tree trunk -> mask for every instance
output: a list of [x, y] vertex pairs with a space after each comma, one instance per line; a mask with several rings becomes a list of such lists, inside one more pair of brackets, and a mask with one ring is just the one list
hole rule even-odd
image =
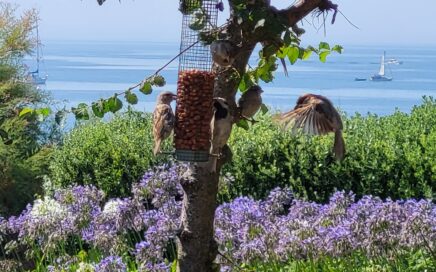
[[200, 164], [191, 164], [188, 171], [181, 177], [181, 183], [184, 190], [183, 208], [181, 218], [182, 226], [182, 230], [179, 235], [178, 246], [178, 267], [177, 271], [190, 271], [194, 272], [211, 271], [215, 271], [213, 263], [218, 252], [216, 243], [214, 239], [214, 231], [213, 227], [215, 210], [217, 205], [216, 199], [218, 187], [219, 172], [214, 173], [210, 173], [208, 165], [204, 163]]

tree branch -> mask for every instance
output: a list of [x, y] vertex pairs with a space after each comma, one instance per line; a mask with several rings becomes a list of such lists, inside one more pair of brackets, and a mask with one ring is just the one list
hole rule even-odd
[[291, 27], [293, 26], [302, 19], [314, 10], [318, 9], [322, 12], [332, 10], [337, 11], [338, 5], [334, 4], [329, 0], [301, 0], [297, 2], [297, 3], [286, 9], [278, 10], [277, 13], [280, 16], [284, 17], [285, 21], [286, 21], [288, 26]]

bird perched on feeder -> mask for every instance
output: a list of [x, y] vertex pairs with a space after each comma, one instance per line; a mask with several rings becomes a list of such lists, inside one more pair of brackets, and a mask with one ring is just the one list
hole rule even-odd
[[231, 133], [232, 123], [232, 116], [230, 112], [228, 103], [225, 99], [220, 97], [215, 97], [213, 103], [213, 117], [211, 123], [211, 131], [212, 133], [210, 155], [211, 153], [213, 155], [211, 163], [211, 171], [214, 172], [216, 171], [216, 167], [217, 157], [220, 156], [222, 149], [227, 142], [229, 138]]
[[285, 129], [290, 129], [294, 132], [300, 129], [305, 133], [313, 135], [324, 135], [334, 131], [335, 134], [335, 139], [333, 149], [336, 159], [341, 160], [344, 158], [345, 152], [345, 143], [342, 134], [343, 124], [340, 115], [333, 105], [331, 101], [324, 96], [312, 94], [304, 94], [298, 98], [296, 105], [293, 110], [280, 115], [277, 119], [283, 125]]
[[171, 102], [176, 99], [177, 96], [173, 93], [169, 91], [164, 91], [158, 95], [157, 100], [157, 104], [153, 113], [153, 133], [155, 144], [154, 151], [154, 155], [157, 155], [160, 151], [161, 142], [170, 136], [173, 130], [175, 122], [175, 116], [171, 107]]
[[260, 86], [256, 85], [255, 85], [251, 87], [245, 92], [244, 92], [238, 101], [238, 107], [240, 111], [241, 117], [245, 119], [252, 121], [250, 122], [255, 122], [254, 118], [253, 117], [261, 107], [262, 103], [262, 99], [261, 95], [263, 91]]
[[227, 40], [216, 40], [215, 42], [214, 40], [210, 46], [210, 49], [214, 63], [222, 67], [227, 67], [233, 64], [236, 55], [237, 49], [238, 47], [231, 42]]

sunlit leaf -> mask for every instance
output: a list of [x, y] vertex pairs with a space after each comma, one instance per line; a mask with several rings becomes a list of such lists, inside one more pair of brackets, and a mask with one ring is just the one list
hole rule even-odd
[[108, 99], [107, 104], [108, 110], [114, 113], [118, 111], [122, 108], [122, 102], [116, 95]]
[[330, 50], [330, 47], [328, 43], [324, 42], [320, 42], [319, 47], [320, 52], [322, 50]]
[[88, 105], [85, 103], [80, 103], [77, 108], [72, 107], [72, 112], [75, 116], [76, 119], [81, 120], [81, 119], [85, 120], [89, 120]]
[[34, 110], [30, 108], [25, 108], [21, 110], [19, 114], [19, 117], [25, 116], [25, 115], [33, 113]]
[[101, 99], [96, 102], [93, 102], [91, 107], [94, 115], [97, 117], [102, 118], [106, 112], [107, 110], [106, 101], [102, 99]]
[[312, 51], [307, 49], [305, 50], [304, 50], [302, 58], [302, 60], [306, 60], [311, 56], [312, 52]]
[[331, 50], [332, 51], [334, 51], [340, 54], [342, 54], [343, 50], [343, 47], [339, 45], [335, 45]]
[[47, 108], [40, 108], [36, 110], [36, 113], [41, 115], [45, 117], [50, 115], [51, 111], [50, 108], [46, 107]]
[[160, 75], [156, 75], [152, 78], [151, 83], [151, 84], [156, 86], [161, 87], [165, 86], [166, 82], [164, 77]]
[[298, 60], [298, 59], [300, 52], [298, 47], [290, 47], [287, 56], [288, 54], [288, 58], [292, 65], [293, 64]]
[[131, 92], [132, 91], [127, 91], [125, 94], [125, 98], [128, 103], [133, 105], [138, 103], [138, 99], [137, 95]]
[[141, 84], [139, 89], [142, 93], [147, 95], [152, 93], [152, 87], [151, 83], [147, 81], [143, 81]]
[[330, 54], [330, 51], [324, 51], [319, 53], [319, 58], [321, 62], [325, 63], [326, 61], [327, 56]]

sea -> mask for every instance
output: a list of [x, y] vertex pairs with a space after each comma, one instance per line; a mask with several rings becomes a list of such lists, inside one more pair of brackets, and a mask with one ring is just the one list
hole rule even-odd
[[[334, 104], [349, 115], [374, 113], [381, 116], [391, 114], [397, 110], [409, 113], [413, 106], [421, 103], [423, 95], [436, 97], [436, 47], [412, 46], [344, 46], [343, 54], [331, 53], [325, 63], [320, 62], [316, 55], [312, 55], [308, 60], [300, 61], [293, 65], [287, 64], [288, 77], [280, 66], [272, 83], [260, 83], [264, 91], [263, 102], [273, 110], [285, 111], [293, 108], [297, 98], [304, 93], [321, 94], [331, 99]], [[48, 76], [46, 84], [39, 87], [51, 95], [56, 109], [73, 107], [83, 102], [88, 104], [101, 98], [109, 98], [115, 93], [120, 93], [153, 73], [178, 54], [180, 45], [176, 42], [140, 42], [48, 41], [41, 48], [43, 52], [40, 73]], [[138, 110], [149, 112], [153, 111], [157, 94], [164, 90], [176, 91], [178, 60], [175, 60], [160, 73], [167, 79], [167, 85], [161, 88], [156, 88], [151, 95], [138, 94], [139, 103], [134, 107]], [[385, 50], [387, 60], [394, 58], [402, 64], [386, 65], [386, 75], [394, 79], [388, 82], [355, 81], [355, 78], [368, 78], [379, 71], [381, 58]], [[26, 63], [31, 69], [35, 68], [36, 62], [34, 57], [26, 57]], [[258, 56], [255, 52], [250, 61], [253, 67], [258, 60]]]

